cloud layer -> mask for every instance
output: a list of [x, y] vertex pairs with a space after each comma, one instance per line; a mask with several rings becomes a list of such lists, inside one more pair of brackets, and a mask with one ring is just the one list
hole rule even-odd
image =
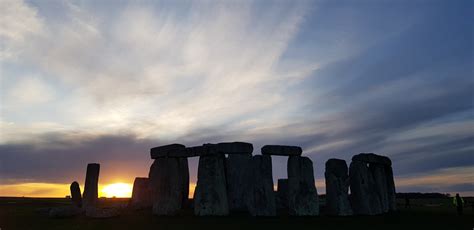
[[[85, 164], [99, 161], [102, 165], [101, 181], [112, 182], [119, 179], [131, 182], [135, 176], [146, 176], [151, 161], [147, 152], [151, 147], [172, 142], [194, 145], [210, 142], [241, 140], [254, 143], [256, 151], [264, 144], [283, 144], [300, 145], [314, 162], [316, 179], [322, 181], [325, 161], [330, 158], [341, 158], [349, 161], [352, 155], [361, 152], [377, 152], [391, 157], [401, 190], [474, 192], [472, 178], [466, 176], [474, 168], [473, 63], [470, 2], [444, 3], [376, 3], [364, 4], [302, 1], [294, 2], [154, 2], [142, 1], [111, 4], [83, 1], [78, 4], [67, 1], [4, 1], [0, 8], [1, 73], [0, 156], [1, 184], [32, 182], [65, 183], [83, 178]], [[286, 159], [277, 157], [273, 160], [275, 178], [286, 177]], [[419, 184], [412, 181], [434, 177], [432, 184]], [[192, 181], [194, 181], [197, 162], [195, 158], [191, 162]], [[445, 175], [460, 176], [457, 181]]]

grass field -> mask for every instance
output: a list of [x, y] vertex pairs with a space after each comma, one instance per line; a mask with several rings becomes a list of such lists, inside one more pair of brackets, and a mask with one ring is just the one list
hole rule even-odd
[[[474, 226], [474, 210], [470, 207], [466, 207], [463, 216], [457, 216], [455, 208], [451, 204], [451, 199], [419, 199], [411, 201], [412, 207], [404, 210], [403, 201], [400, 201], [399, 212], [380, 216], [368, 216], [334, 217], [322, 215], [318, 217], [295, 217], [283, 216], [271, 218], [257, 218], [239, 214], [229, 217], [194, 217], [191, 210], [185, 210], [180, 216], [172, 217], [159, 217], [151, 215], [151, 210], [132, 211], [124, 209], [121, 216], [107, 219], [91, 219], [83, 216], [61, 219], [52, 219], [37, 212], [38, 208], [69, 205], [69, 200], [57, 198], [0, 198], [0, 230], [31, 229], [129, 229], [135, 230], [144, 229], [220, 229], [224, 230], [233, 229], [272, 229], [272, 228], [293, 230], [308, 229], [403, 229], [467, 229], [472, 230]], [[126, 204], [127, 200], [123, 199], [108, 199], [102, 202], [101, 206], [118, 206]]]

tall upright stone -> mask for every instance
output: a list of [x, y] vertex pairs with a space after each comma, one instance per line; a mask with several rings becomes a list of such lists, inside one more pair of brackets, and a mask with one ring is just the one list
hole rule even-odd
[[229, 154], [226, 160], [226, 168], [227, 194], [229, 202], [229, 207], [230, 211], [247, 211], [247, 203], [248, 194], [250, 187], [250, 179], [252, 175], [250, 171], [251, 153], [245, 154]]
[[271, 157], [268, 155], [254, 155], [251, 160], [252, 173], [251, 182], [251, 188], [249, 192], [248, 205], [249, 212], [253, 216], [276, 216], [276, 203], [275, 194], [273, 188], [272, 166]]
[[352, 215], [353, 214], [348, 194], [349, 184], [348, 168], [346, 163], [344, 160], [336, 159], [330, 159], [326, 162], [325, 167], [326, 197], [326, 210], [329, 215], [344, 216]]
[[82, 207], [82, 200], [80, 187], [78, 183], [78, 182], [75, 181], [71, 183], [70, 188], [71, 195], [71, 199], [74, 205], [74, 206], [78, 207]]
[[353, 209], [356, 214], [365, 215], [374, 215], [396, 210], [395, 190], [395, 186], [393, 178], [393, 172], [391, 166], [391, 160], [387, 157], [378, 155], [371, 153], [363, 153], [353, 156], [350, 170], [351, 190], [351, 198], [353, 205]]
[[288, 211], [288, 179], [278, 179], [277, 186], [277, 195], [276, 199], [277, 203], [277, 209], [286, 212]]
[[224, 154], [220, 154], [211, 146], [206, 146], [207, 149], [207, 153], [199, 158], [198, 175], [198, 179], [194, 195], [194, 214], [197, 216], [224, 216], [229, 214], [229, 209], [226, 185], [225, 170], [225, 158]]
[[181, 185], [182, 197], [182, 208], [187, 208], [188, 201], [189, 195], [189, 170], [188, 159], [186, 158], [178, 158], [179, 160], [179, 171], [180, 175], [179, 176]]
[[86, 208], [92, 207], [96, 207], [98, 199], [98, 182], [99, 178], [100, 164], [94, 163], [90, 163], [87, 167], [86, 177], [83, 196], [83, 207]]
[[165, 216], [176, 215], [183, 207], [183, 202], [185, 199], [185, 194], [188, 188], [189, 174], [187, 160], [186, 158], [176, 158], [160, 157], [155, 160], [150, 169], [149, 178], [149, 183], [152, 195], [153, 207], [153, 214], [156, 215]]
[[152, 195], [149, 183], [149, 179], [147, 178], [140, 177], [136, 177], [134, 181], [132, 195], [130, 202], [130, 207], [137, 209], [152, 207]]
[[319, 200], [317, 191], [315, 185], [313, 166], [312, 161], [308, 157], [294, 156], [290, 156], [288, 160], [287, 171], [288, 169], [288, 194], [289, 214], [295, 216], [314, 216], [319, 215]]

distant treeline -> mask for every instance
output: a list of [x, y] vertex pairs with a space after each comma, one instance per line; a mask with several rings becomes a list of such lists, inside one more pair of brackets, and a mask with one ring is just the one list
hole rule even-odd
[[450, 196], [450, 194], [449, 193], [445, 194], [439, 193], [423, 193], [413, 192], [411, 193], [396, 193], [396, 198], [407, 198], [411, 199], [424, 198], [449, 198]]

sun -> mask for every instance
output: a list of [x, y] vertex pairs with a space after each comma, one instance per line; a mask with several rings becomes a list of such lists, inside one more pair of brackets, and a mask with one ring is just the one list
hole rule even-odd
[[104, 186], [101, 191], [101, 196], [108, 197], [131, 197], [132, 191], [132, 185], [127, 183], [112, 183], [114, 184], [109, 184]]

